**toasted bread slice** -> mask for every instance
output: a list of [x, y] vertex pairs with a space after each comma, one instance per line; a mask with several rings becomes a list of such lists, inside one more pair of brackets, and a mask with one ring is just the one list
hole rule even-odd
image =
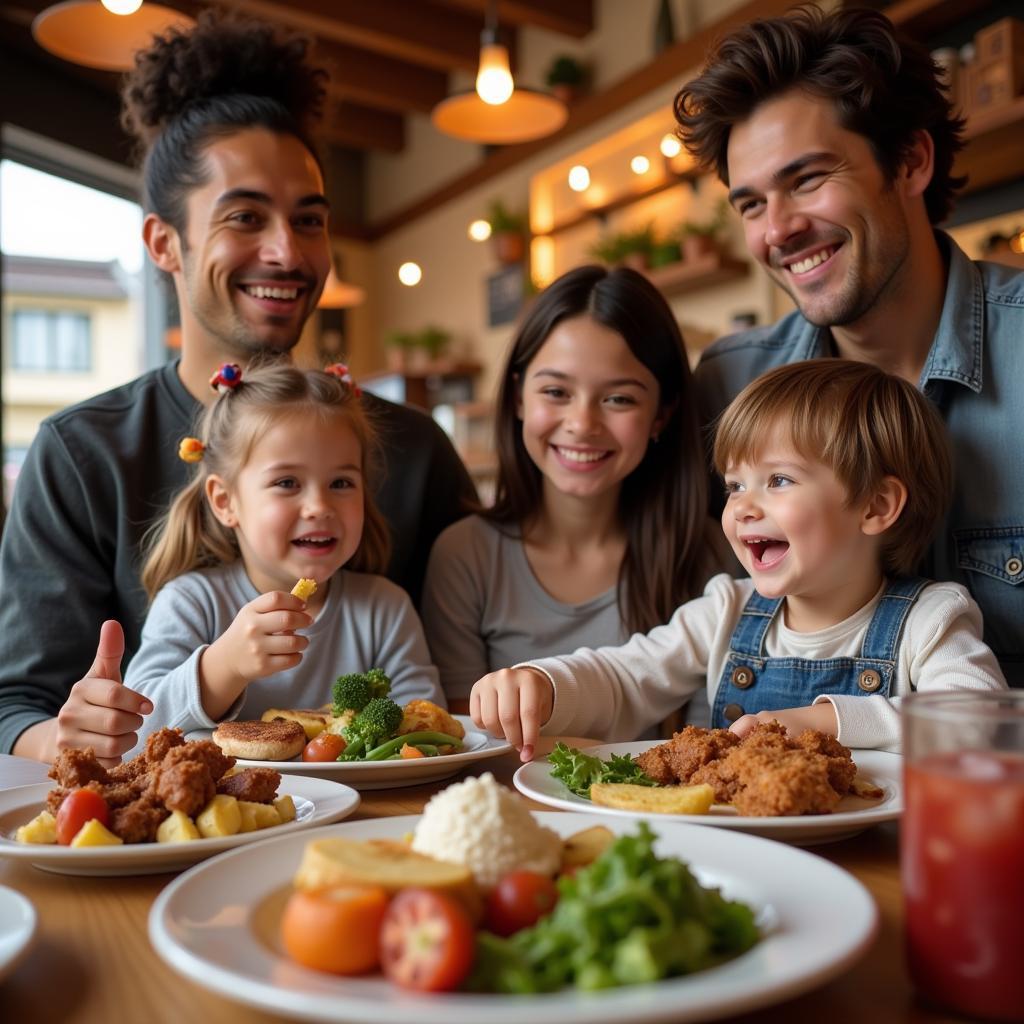
[[615, 836], [611, 830], [604, 826], [599, 825], [577, 832], [565, 839], [562, 854], [561, 873], [591, 864], [614, 842]]
[[264, 722], [269, 722], [277, 719], [297, 722], [303, 727], [307, 740], [311, 740], [326, 729], [331, 719], [330, 713], [325, 713], [319, 710], [309, 709], [279, 709], [274, 708], [264, 711], [260, 719]]
[[299, 723], [294, 721], [275, 720], [271, 721], [234, 721], [222, 722], [212, 734], [212, 738], [224, 753], [232, 756], [250, 760], [282, 761], [290, 759], [301, 753], [307, 741], [305, 731]]
[[317, 890], [339, 885], [358, 884], [379, 886], [391, 894], [408, 887], [428, 888], [445, 892], [462, 903], [475, 919], [480, 918], [481, 898], [472, 873], [465, 866], [438, 860], [412, 850], [406, 841], [375, 839], [362, 841], [335, 837], [308, 841], [294, 881], [296, 889]]
[[706, 784], [684, 786], [650, 787], [629, 784], [607, 783], [595, 783], [590, 790], [591, 800], [598, 805], [649, 813], [682, 814], [692, 814], [699, 815], [708, 813], [714, 801], [714, 789]]

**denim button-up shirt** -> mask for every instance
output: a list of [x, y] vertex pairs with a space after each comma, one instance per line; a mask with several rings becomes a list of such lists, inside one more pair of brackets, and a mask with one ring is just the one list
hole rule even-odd
[[[972, 261], [946, 234], [937, 233], [949, 269], [941, 319], [918, 386], [941, 412], [952, 440], [955, 478], [953, 504], [920, 571], [930, 579], [957, 581], [967, 587], [985, 615], [985, 640], [998, 656], [1010, 686], [1024, 687], [1024, 344], [1024, 273], [998, 264]], [[744, 386], [767, 369], [805, 359], [837, 355], [829, 329], [816, 327], [794, 311], [775, 324], [723, 338], [705, 351], [695, 376], [702, 421], [710, 430], [717, 417]]]

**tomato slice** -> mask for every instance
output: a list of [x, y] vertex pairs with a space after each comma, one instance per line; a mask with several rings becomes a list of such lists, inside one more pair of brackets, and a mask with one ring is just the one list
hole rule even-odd
[[451, 897], [431, 889], [410, 888], [401, 891], [392, 901], [384, 920], [381, 935], [381, 965], [389, 979], [403, 988], [419, 991], [451, 991], [458, 987], [470, 971], [474, 959], [475, 943], [473, 926], [465, 910]]
[[56, 831], [58, 844], [69, 845], [83, 825], [93, 818], [98, 819], [105, 827], [109, 822], [109, 808], [103, 797], [93, 789], [79, 788], [67, 795], [59, 807], [56, 817]]
[[339, 755], [344, 751], [346, 744], [344, 738], [339, 735], [322, 732], [308, 743], [303, 750], [301, 759], [305, 762], [323, 762], [336, 761]]
[[488, 896], [485, 917], [485, 928], [501, 936], [509, 936], [522, 929], [531, 926], [553, 909], [558, 899], [558, 889], [553, 880], [545, 875], [529, 870], [516, 870], [504, 876]]

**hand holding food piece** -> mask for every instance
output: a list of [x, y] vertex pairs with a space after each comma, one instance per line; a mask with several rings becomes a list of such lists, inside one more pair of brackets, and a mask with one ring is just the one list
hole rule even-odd
[[315, 580], [310, 578], [300, 578], [292, 588], [291, 594], [304, 602], [314, 595], [317, 590], [317, 584]]
[[153, 705], [147, 698], [123, 686], [120, 667], [125, 647], [123, 630], [116, 620], [107, 620], [101, 627], [96, 656], [86, 675], [73, 685], [67, 700], [57, 715], [52, 758], [60, 750], [91, 746], [101, 764], [110, 768], [120, 763], [122, 755], [137, 743], [137, 730], [142, 726], [143, 716], [153, 711]]
[[470, 697], [470, 713], [475, 724], [497, 736], [506, 738], [520, 752], [522, 761], [530, 761], [541, 729], [551, 716], [554, 698], [551, 682], [544, 674], [532, 669], [504, 669], [484, 676], [474, 684]]

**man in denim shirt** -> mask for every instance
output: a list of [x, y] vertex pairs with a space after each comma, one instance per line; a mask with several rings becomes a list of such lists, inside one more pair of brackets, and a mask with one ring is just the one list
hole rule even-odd
[[685, 144], [703, 165], [715, 167], [742, 222], [750, 252], [798, 308], [776, 324], [723, 338], [706, 351], [695, 374], [703, 421], [709, 429], [729, 401], [749, 382], [774, 365], [834, 355], [871, 362], [918, 385], [942, 412], [954, 446], [956, 490], [950, 511], [921, 571], [931, 577], [967, 585], [985, 615], [985, 639], [996, 653], [1011, 686], [1024, 686], [1024, 466], [1024, 404], [1017, 388], [1024, 382], [1024, 273], [994, 264], [971, 261], [936, 225], [947, 216], [960, 180], [951, 175], [954, 154], [962, 147], [963, 120], [954, 115], [926, 50], [896, 38], [890, 21], [875, 11], [805, 9], [743, 26], [721, 42], [701, 73], [676, 96], [676, 114]]

